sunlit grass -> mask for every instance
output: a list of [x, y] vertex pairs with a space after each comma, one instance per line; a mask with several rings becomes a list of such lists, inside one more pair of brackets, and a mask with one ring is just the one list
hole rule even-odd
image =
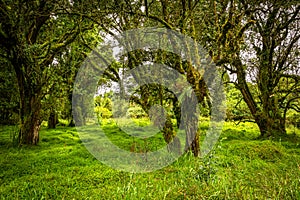
[[[12, 146], [11, 137], [18, 127], [0, 127], [0, 199], [300, 199], [300, 141], [296, 136], [294, 140], [257, 140], [258, 132], [257, 126], [252, 123], [241, 123], [237, 126], [231, 122], [225, 122], [219, 142], [208, 157], [197, 159], [187, 154], [181, 157], [171, 165], [159, 170], [148, 173], [133, 174], [115, 170], [101, 163], [90, 154], [81, 141], [75, 128], [60, 127], [50, 130], [43, 127], [41, 131], [40, 142], [38, 146], [17, 148]], [[127, 135], [111, 122], [107, 122], [103, 127], [110, 139], [123, 148], [129, 150], [133, 138]], [[155, 135], [151, 144], [154, 147], [164, 144], [161, 135]], [[204, 121], [199, 127], [204, 133], [210, 124]], [[143, 139], [139, 137], [140, 145], [143, 148]]]

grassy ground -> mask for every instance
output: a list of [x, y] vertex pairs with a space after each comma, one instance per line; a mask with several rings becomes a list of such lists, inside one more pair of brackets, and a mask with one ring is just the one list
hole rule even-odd
[[[54, 130], [49, 130], [44, 127], [41, 131], [41, 140], [38, 146], [15, 148], [10, 141], [15, 129], [14, 127], [0, 127], [0, 199], [300, 199], [300, 140], [292, 136], [284, 139], [264, 140], [256, 140], [258, 133], [257, 127], [249, 123], [243, 123], [236, 127], [233, 123], [226, 122], [224, 126], [220, 141], [210, 156], [200, 159], [196, 159], [189, 155], [184, 155], [171, 165], [159, 170], [148, 173], [135, 174], [114, 170], [104, 165], [94, 158], [86, 149], [79, 138], [75, 128], [60, 127]], [[117, 127], [111, 125], [106, 127], [110, 137], [121, 144], [122, 134]], [[161, 136], [157, 136], [155, 141], [159, 144]], [[299, 135], [299, 130], [289, 129], [290, 134], [296, 130]], [[208, 125], [203, 124], [203, 129]]]

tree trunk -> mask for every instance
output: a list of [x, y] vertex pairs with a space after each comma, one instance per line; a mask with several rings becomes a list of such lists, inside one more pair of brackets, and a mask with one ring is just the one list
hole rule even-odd
[[32, 66], [26, 65], [21, 58], [17, 59], [18, 58], [17, 53], [12, 61], [17, 77], [18, 81], [18, 86], [20, 97], [20, 107], [19, 111], [20, 123], [20, 128], [18, 138], [19, 145], [26, 144], [32, 145], [36, 145], [39, 141], [39, 131], [41, 122], [40, 118], [41, 112], [41, 102], [42, 84], [40, 83], [41, 79], [31, 79], [27, 77], [25, 71], [34, 67]]
[[73, 90], [72, 89], [69, 91], [68, 98], [68, 103], [70, 104], [70, 108], [68, 113], [68, 117], [69, 121], [68, 127], [75, 127], [75, 124], [73, 115], [72, 111], [73, 107], [72, 102], [72, 97], [73, 93], [72, 95]]
[[21, 121], [19, 133], [19, 143], [20, 145], [25, 144], [29, 144], [36, 145], [39, 141], [40, 120], [41, 103], [40, 99], [35, 96], [26, 96], [20, 99], [23, 99], [21, 103], [21, 116], [20, 114]]
[[198, 130], [197, 132], [198, 122], [198, 118], [196, 117], [192, 117], [195, 119], [188, 119], [189, 122], [185, 121], [188, 123], [185, 125], [186, 137], [186, 142], [185, 151], [192, 151], [192, 152], [195, 157], [199, 157], [200, 155], [200, 150], [199, 135], [200, 137]]
[[69, 122], [68, 127], [75, 127], [75, 123], [72, 115], [71, 118]]
[[261, 138], [278, 137], [287, 135], [286, 134], [285, 123], [285, 118], [282, 116], [284, 115], [282, 111], [278, 107], [278, 96], [275, 94], [273, 94], [274, 88], [273, 90], [273, 85], [270, 85], [270, 81], [268, 77], [268, 73], [265, 69], [260, 71], [261, 75], [260, 80], [261, 84], [258, 85], [261, 92], [261, 97], [262, 107], [256, 120], [260, 130], [261, 134]]
[[162, 131], [163, 133], [164, 139], [167, 144], [168, 151], [179, 155], [181, 154], [181, 145], [180, 141], [178, 137], [176, 137], [176, 134], [173, 128], [173, 125], [170, 117], [168, 116], [166, 120], [165, 124]]
[[55, 129], [57, 124], [58, 124], [58, 118], [56, 113], [54, 109], [51, 109], [50, 114], [48, 120], [48, 128], [51, 129]]
[[256, 123], [257, 123], [261, 133], [260, 138], [262, 138], [266, 139], [270, 137], [281, 137], [286, 135], [286, 133], [285, 120], [279, 117], [276, 119], [270, 117], [263, 114], [256, 118]]
[[198, 129], [198, 120], [199, 114], [197, 111], [197, 100], [195, 96], [191, 94], [191, 97], [186, 96], [185, 101], [184, 99], [183, 105], [185, 113], [182, 113], [183, 115], [184, 128], [186, 133], [186, 140], [185, 151], [192, 151], [192, 152], [195, 157], [199, 157], [200, 155], [200, 145], [199, 140], [200, 135], [197, 129]]
[[259, 89], [261, 93], [260, 100], [261, 98], [261, 107], [258, 106], [247, 84], [246, 79], [246, 73], [242, 67], [242, 63], [240, 59], [235, 60], [235, 66], [237, 66], [237, 73], [238, 81], [237, 88], [242, 92], [243, 98], [246, 103], [260, 130], [260, 138], [268, 138], [272, 136], [274, 137], [286, 135], [285, 124], [285, 120], [282, 116], [280, 111], [277, 107], [278, 102], [276, 102], [276, 97], [273, 93], [272, 87], [268, 83], [268, 72], [261, 70], [260, 73], [260, 80]]

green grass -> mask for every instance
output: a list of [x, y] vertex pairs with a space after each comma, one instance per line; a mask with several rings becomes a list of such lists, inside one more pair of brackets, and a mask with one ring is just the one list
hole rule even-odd
[[[11, 138], [17, 128], [9, 126], [0, 127], [0, 199], [142, 199], [300, 199], [300, 140], [294, 136], [294, 140], [257, 140], [258, 130], [254, 123], [242, 123], [238, 126], [226, 121], [220, 140], [210, 155], [202, 159], [196, 159], [190, 155], [185, 155], [181, 157], [171, 165], [159, 170], [147, 173], [138, 173], [134, 174], [115, 170], [103, 164], [93, 157], [86, 149], [79, 138], [75, 128], [59, 127], [53, 130], [42, 128], [40, 135], [40, 143], [36, 146], [24, 146], [20, 148], [12, 147]], [[130, 137], [125, 135], [113, 124], [107, 124], [104, 128], [108, 137], [123, 148], [128, 149], [132, 141]], [[163, 145], [162, 136], [153, 136], [152, 147]], [[200, 128], [203, 132], [208, 127], [208, 123], [202, 123]], [[295, 130], [291, 127], [290, 134]], [[143, 145], [141, 138], [139, 145]]]

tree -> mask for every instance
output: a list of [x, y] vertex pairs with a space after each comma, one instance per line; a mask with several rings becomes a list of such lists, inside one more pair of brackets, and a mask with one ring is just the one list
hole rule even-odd
[[85, 30], [82, 26], [82, 18], [78, 17], [71, 17], [65, 12], [72, 9], [72, 3], [69, 1], [52, 2], [44, 0], [30, 1], [26, 3], [19, 1], [0, 1], [1, 10], [0, 17], [1, 22], [0, 33], [0, 40], [1, 56], [7, 60], [12, 65], [18, 80], [18, 87], [20, 99], [20, 121], [19, 144], [37, 144], [39, 137], [39, 129], [41, 121], [41, 111], [42, 107], [41, 100], [45, 94], [43, 92], [43, 87], [48, 84], [48, 80], [52, 75], [53, 70], [50, 66], [54, 61], [55, 56], [60, 52], [74, 40], [80, 31]]
[[215, 21], [207, 19], [207, 23], [215, 26], [215, 39], [209, 37], [206, 41], [212, 49], [212, 55], [214, 59], [218, 64], [223, 66], [233, 77], [232, 81], [240, 92], [261, 132], [261, 137], [266, 138], [272, 136], [276, 136], [285, 135], [286, 112], [290, 109], [296, 108], [291, 103], [300, 98], [299, 54], [299, 45], [300, 7], [296, 1], [285, 2], [273, 1], [263, 1], [259, 3], [250, 0], [237, 2], [232, 0], [230, 1], [214, 1], [214, 5], [210, 5], [210, 10], [216, 10], [213, 14]]
[[58, 117], [58, 113], [60, 113], [59, 117], [66, 119], [68, 122], [67, 126], [73, 127], [75, 125], [72, 113], [72, 96], [75, 79], [78, 71], [82, 63], [90, 52], [92, 48], [96, 46], [100, 42], [99, 31], [98, 27], [93, 25], [92, 21], [86, 21], [85, 23], [87, 27], [91, 27], [89, 30], [79, 33], [76, 39], [58, 55], [55, 58], [56, 62], [55, 66], [58, 70], [60, 74], [55, 77], [52, 77], [49, 82], [51, 81], [52, 85], [51, 94], [48, 95], [52, 102], [48, 108], [49, 112], [50, 110], [49, 121], [50, 121]]
[[[200, 1], [187, 0], [179, 1], [172, 1], [161, 0], [157, 1], [118, 1], [118, 3], [111, 5], [110, 9], [115, 11], [111, 14], [113, 17], [111, 29], [103, 29], [114, 38], [116, 31], [122, 32], [134, 28], [138, 28], [148, 26], [157, 26], [167, 28], [189, 36], [195, 39], [198, 38], [198, 34], [195, 21], [197, 13], [197, 9], [200, 5]], [[144, 51], [137, 51], [128, 53], [126, 61], [126, 68], [132, 69], [140, 64], [146, 58], [155, 60], [158, 63], [166, 64], [179, 72], [185, 76], [187, 80], [192, 86], [197, 98], [197, 102], [202, 102], [206, 99], [208, 99], [208, 88], [200, 71], [196, 69], [190, 60], [185, 61], [180, 59], [180, 57], [168, 54], [165, 52], [158, 51], [149, 53]], [[195, 156], [199, 156], [199, 134], [196, 128], [198, 123], [198, 116], [196, 116], [185, 120], [190, 127], [186, 127], [187, 139], [188, 139], [187, 144], [192, 144], [192, 148]], [[101, 20], [97, 17], [93, 20], [101, 26]], [[146, 93], [153, 93], [153, 87], [148, 87]], [[178, 108], [175, 115], [180, 116], [180, 110]], [[197, 58], [199, 65], [201, 58]], [[172, 49], [178, 48], [175, 44]], [[167, 55], [162, 58], [159, 55]], [[197, 44], [192, 46], [197, 48]], [[156, 54], [156, 56], [151, 56], [151, 54]], [[198, 43], [196, 39], [194, 44]], [[174, 105], [176, 104], [176, 100], [174, 100]], [[169, 38], [161, 38], [167, 40]], [[188, 54], [191, 52], [184, 52]], [[188, 49], [192, 47], [187, 47]], [[199, 49], [194, 50], [198, 51]]]
[[[297, 1], [281, 2], [270, 0], [257, 2], [250, 0], [237, 1], [233, 0], [197, 1], [190, 0], [176, 1], [169, 1], [161, 0], [159, 1], [148, 1], [138, 2], [144, 6], [144, 9], [126, 9], [126, 13], [134, 16], [143, 17], [143, 24], [163, 26], [173, 30], [177, 30], [194, 38], [210, 50], [210, 54], [217, 65], [221, 67], [231, 75], [231, 80], [241, 93], [244, 100], [248, 107], [253, 118], [260, 128], [261, 137], [266, 137], [286, 134], [285, 126], [286, 120], [286, 114], [290, 109], [299, 110], [296, 103], [299, 99], [299, 8]], [[202, 84], [194, 83], [190, 79], [190, 83], [195, 86]], [[196, 75], [192, 73], [187, 76], [188, 79]], [[125, 5], [130, 8], [129, 4], [123, 4]]]

